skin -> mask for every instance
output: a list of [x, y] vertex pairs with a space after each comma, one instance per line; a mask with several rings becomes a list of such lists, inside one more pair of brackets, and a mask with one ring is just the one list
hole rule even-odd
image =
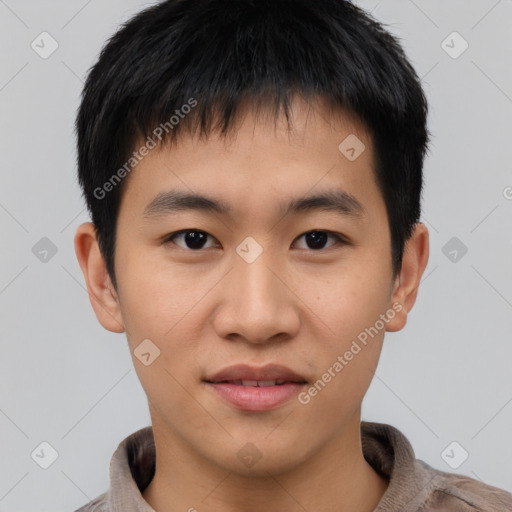
[[[384, 201], [374, 179], [372, 141], [359, 121], [345, 113], [336, 116], [319, 102], [311, 109], [297, 99], [293, 105], [293, 131], [289, 133], [284, 118], [257, 117], [249, 108], [229, 138], [213, 133], [206, 140], [183, 133], [174, 147], [164, 146], [151, 151], [128, 177], [119, 212], [115, 262], [117, 290], [111, 284], [91, 223], [82, 224], [76, 232], [75, 247], [97, 318], [107, 330], [126, 333], [136, 372], [147, 395], [157, 453], [156, 475], [142, 496], [159, 512], [196, 509], [201, 512], [258, 511], [373, 511], [389, 484], [363, 458], [360, 434], [361, 404], [378, 363], [385, 331], [402, 330], [416, 299], [419, 283], [428, 261], [428, 230], [419, 222], [407, 244], [399, 275], [392, 274], [390, 237]], [[272, 411], [253, 413], [234, 409], [201, 381], [206, 377], [237, 362], [260, 366], [270, 363], [282, 364], [314, 383], [348, 350], [356, 337], [396, 304], [403, 307], [331, 381], [304, 406], [295, 397]], [[224, 200], [233, 208], [232, 216], [187, 210], [145, 219], [144, 209], [158, 193], [175, 188]], [[330, 211], [313, 211], [284, 215], [278, 210], [284, 200], [330, 189], [342, 189], [356, 197], [364, 208], [364, 216], [349, 216]], [[190, 249], [182, 235], [164, 243], [164, 237], [183, 229], [200, 230], [210, 234], [203, 249]], [[355, 134], [367, 147], [355, 161], [349, 161], [337, 147], [349, 134]], [[261, 245], [263, 253], [250, 265], [236, 253], [236, 247], [249, 235]], [[150, 339], [160, 350], [160, 356], [147, 367], [132, 354], [143, 339]], [[314, 230], [329, 231], [344, 237], [349, 243], [340, 243], [330, 236], [319, 250], [304, 235]], [[236, 453], [250, 441], [263, 456], [250, 468], [241, 463]]]

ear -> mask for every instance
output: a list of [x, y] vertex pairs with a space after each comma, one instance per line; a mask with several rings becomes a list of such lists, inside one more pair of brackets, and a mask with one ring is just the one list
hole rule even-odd
[[401, 330], [406, 324], [409, 311], [413, 308], [417, 295], [422, 276], [427, 265], [429, 256], [429, 233], [427, 227], [421, 223], [417, 223], [415, 227], [412, 235], [405, 245], [401, 269], [395, 280], [391, 301], [395, 305], [393, 309], [396, 313], [393, 319], [389, 320], [386, 326], [386, 331], [392, 332]]
[[76, 232], [74, 242], [76, 255], [85, 279], [91, 304], [98, 320], [104, 328], [110, 331], [118, 333], [124, 332], [125, 328], [120, 309], [118, 296], [115, 290], [107, 271], [105, 261], [100, 252], [95, 227], [90, 221], [79, 226]]

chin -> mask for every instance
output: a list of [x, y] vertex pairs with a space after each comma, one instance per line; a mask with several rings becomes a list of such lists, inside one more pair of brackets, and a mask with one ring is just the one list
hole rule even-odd
[[307, 451], [304, 450], [304, 445], [301, 452], [298, 452], [297, 447], [301, 443], [297, 442], [290, 442], [290, 439], [282, 440], [276, 437], [273, 442], [269, 442], [269, 440], [261, 439], [254, 442], [249, 441], [237, 442], [234, 457], [231, 449], [226, 453], [218, 454], [217, 462], [222, 461], [219, 465], [225, 470], [241, 476], [255, 478], [268, 478], [269, 475], [276, 476], [294, 470], [304, 462], [308, 457]]

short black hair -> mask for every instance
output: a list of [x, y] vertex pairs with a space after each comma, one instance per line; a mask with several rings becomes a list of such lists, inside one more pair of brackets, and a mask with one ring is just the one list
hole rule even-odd
[[296, 93], [308, 100], [325, 100], [332, 108], [356, 114], [371, 136], [375, 151], [376, 179], [386, 205], [390, 231], [393, 273], [397, 274], [401, 267], [404, 247], [420, 217], [423, 161], [430, 141], [427, 125], [428, 105], [418, 77], [406, 56], [398, 40], [368, 13], [347, 0], [167, 0], [145, 9], [124, 24], [105, 44], [95, 65], [89, 70], [76, 120], [78, 176], [96, 231], [100, 248], [110, 276], [115, 286], [114, 260], [117, 217], [124, 178], [138, 162], [133, 153], [138, 140], [144, 140], [148, 148], [154, 138], [172, 143], [184, 128], [204, 136], [218, 129], [225, 135], [233, 126], [243, 103], [265, 108], [277, 114], [284, 112], [289, 123], [289, 107]]

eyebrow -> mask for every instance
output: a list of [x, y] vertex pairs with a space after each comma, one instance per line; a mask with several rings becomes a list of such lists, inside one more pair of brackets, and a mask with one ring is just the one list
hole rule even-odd
[[[182, 211], [191, 210], [215, 213], [222, 215], [231, 215], [233, 209], [230, 205], [223, 201], [202, 195], [184, 192], [177, 190], [171, 190], [159, 193], [144, 209], [143, 217], [152, 218], [168, 215]], [[284, 216], [295, 213], [314, 211], [333, 211], [343, 216], [360, 217], [365, 214], [365, 210], [361, 203], [351, 194], [345, 191], [337, 189], [293, 199], [281, 205], [281, 211]]]

